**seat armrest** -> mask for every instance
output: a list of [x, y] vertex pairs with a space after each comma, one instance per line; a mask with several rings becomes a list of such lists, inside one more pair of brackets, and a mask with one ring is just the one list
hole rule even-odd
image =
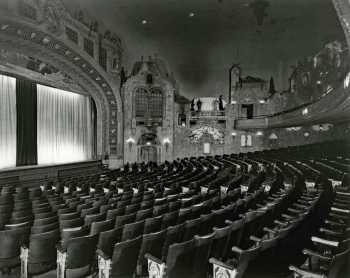
[[337, 247], [339, 246], [339, 242], [335, 241], [326, 240], [318, 237], [311, 237], [312, 242], [325, 245], [332, 247]]
[[305, 255], [315, 257], [322, 260], [329, 261], [332, 259], [332, 258], [325, 256], [312, 250], [308, 249], [303, 249], [302, 253]]
[[347, 214], [350, 214], [350, 210], [335, 208], [337, 207], [331, 207], [331, 211], [335, 212], [339, 212]]
[[349, 217], [345, 215], [342, 215], [335, 213], [332, 212], [328, 214], [330, 215], [328, 216], [336, 218], [337, 220], [348, 221]]
[[242, 255], [243, 250], [236, 246], [233, 246], [231, 250], [233, 250], [231, 251], [240, 255], [241, 253]]
[[252, 241], [256, 242], [257, 243], [261, 242], [262, 239], [255, 236], [251, 236], [248, 238]]
[[278, 220], [274, 220], [274, 223], [281, 226], [287, 226], [288, 224], [289, 223]]
[[295, 218], [290, 215], [286, 214], [285, 214], [281, 214], [282, 217], [288, 219], [289, 220]]
[[308, 209], [308, 206], [302, 204], [296, 203], [295, 203], [292, 205], [298, 208], [303, 209], [303, 210]]
[[330, 235], [335, 236], [340, 236], [343, 234], [340, 232], [329, 229], [323, 228], [322, 227], [318, 230], [320, 230], [320, 232]]
[[305, 196], [301, 196], [300, 199], [304, 201], [310, 202], [315, 198], [310, 197], [312, 198]]
[[300, 203], [305, 205], [309, 205], [311, 202], [312, 201], [302, 200], [304, 199], [300, 199], [296, 202], [299, 203], [300, 205]]
[[325, 222], [325, 224], [329, 224], [334, 226], [338, 226], [338, 227], [342, 228], [346, 227], [346, 225], [342, 223], [340, 223], [330, 220], [326, 219]]
[[97, 255], [105, 259], [106, 260], [110, 259], [108, 255], [104, 253], [101, 249], [97, 249], [96, 252]]
[[287, 211], [293, 213], [298, 214], [304, 211], [296, 209], [290, 208], [286, 209], [289, 210]]
[[276, 234], [278, 232], [274, 230], [266, 227], [265, 228], [264, 226], [263, 231], [268, 232], [274, 234]]
[[292, 277], [300, 277], [317, 278], [324, 278], [324, 276], [313, 272], [304, 270], [292, 265], [290, 265], [289, 268], [289, 270], [293, 271], [296, 275]]
[[162, 260], [148, 253], [147, 252], [144, 256], [147, 260], [151, 260], [159, 264], [162, 264], [163, 262]]
[[350, 193], [338, 191], [337, 190], [336, 194], [350, 197]]
[[[221, 261], [214, 258], [210, 258], [209, 260], [209, 264], [210, 263], [217, 266], [221, 267], [225, 269], [233, 271], [235, 270], [234, 266], [227, 264]], [[214, 275], [214, 277], [218, 277], [216, 276]]]

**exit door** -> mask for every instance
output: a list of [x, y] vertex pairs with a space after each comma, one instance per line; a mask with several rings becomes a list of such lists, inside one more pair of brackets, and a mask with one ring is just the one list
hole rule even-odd
[[149, 162], [153, 162], [157, 163], [157, 147], [155, 146], [142, 146], [140, 150], [140, 153], [139, 162], [143, 162], [147, 163]]

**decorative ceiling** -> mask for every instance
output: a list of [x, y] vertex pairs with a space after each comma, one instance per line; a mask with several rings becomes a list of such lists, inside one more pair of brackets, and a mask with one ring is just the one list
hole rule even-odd
[[232, 63], [240, 63], [244, 76], [249, 75], [268, 79], [273, 75], [277, 91], [286, 88], [291, 65], [295, 64], [297, 60], [309, 55], [315, 54], [329, 41], [345, 39], [332, 4], [331, 0], [175, 0], [63, 0], [70, 11], [82, 10], [91, 17], [99, 21], [106, 28], [114, 31], [122, 37], [126, 49], [124, 63], [130, 73], [133, 63], [143, 55], [145, 57], [156, 54], [165, 60], [180, 84], [180, 93], [188, 97], [227, 95], [228, 88], [227, 71]]

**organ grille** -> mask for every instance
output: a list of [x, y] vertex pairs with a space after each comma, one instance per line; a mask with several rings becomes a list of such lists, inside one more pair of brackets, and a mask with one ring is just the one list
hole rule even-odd
[[149, 90], [143, 88], [139, 88], [136, 90], [135, 99], [135, 106], [136, 110], [135, 117], [156, 118], [162, 118], [163, 116], [163, 92], [158, 88], [153, 88]]

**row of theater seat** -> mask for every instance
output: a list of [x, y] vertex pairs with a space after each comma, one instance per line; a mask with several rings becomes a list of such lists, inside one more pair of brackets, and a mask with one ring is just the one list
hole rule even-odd
[[[57, 272], [58, 277], [80, 277], [97, 272], [100, 277], [130, 277], [134, 275], [156, 277], [206, 277], [210, 274], [209, 257], [214, 266], [214, 278], [226, 273], [232, 277], [240, 277], [249, 270], [248, 265], [266, 251], [280, 247], [291, 241], [291, 235], [306, 231], [306, 237], [319, 226], [327, 212], [333, 195], [331, 184], [338, 186], [346, 196], [349, 184], [345, 178], [348, 168], [346, 159], [303, 157], [288, 150], [288, 161], [283, 151], [247, 154], [244, 158], [235, 155], [229, 156], [186, 159], [158, 166], [133, 165], [122, 170], [106, 172], [80, 179], [72, 178], [62, 180], [53, 188], [49, 186], [27, 190], [19, 187], [3, 186], [1, 190], [0, 205], [1, 224], [0, 245], [6, 247], [0, 251], [0, 268], [5, 272], [21, 263], [21, 275], [25, 277], [38, 275], [46, 277]], [[341, 210], [346, 210], [347, 202], [342, 202]]]

